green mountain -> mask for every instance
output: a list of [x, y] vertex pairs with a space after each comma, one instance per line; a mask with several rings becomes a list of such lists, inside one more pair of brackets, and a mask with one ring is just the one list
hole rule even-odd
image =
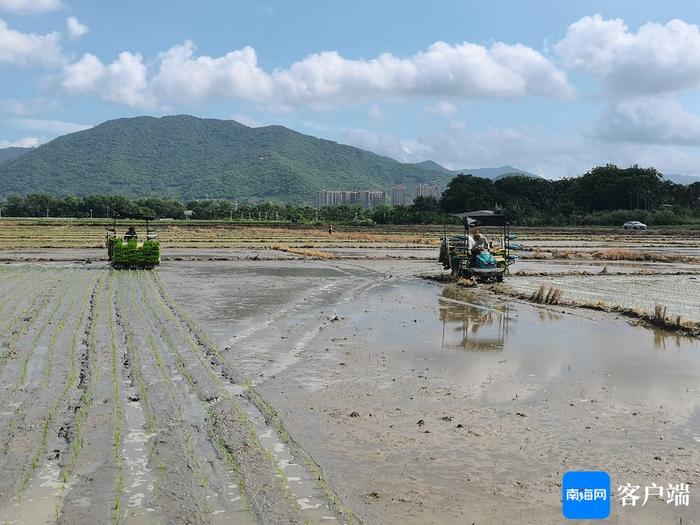
[[34, 148], [14, 147], [10, 147], [6, 148], [0, 149], [0, 162], [12, 159], [22, 155], [32, 150]]
[[422, 182], [432, 182], [444, 187], [454, 174], [415, 164], [407, 164], [353, 147], [305, 135], [280, 126], [252, 128], [231, 120], [202, 119], [189, 116], [169, 116], [160, 118], [140, 117], [109, 121], [87, 130], [65, 135], [20, 156], [0, 163], [0, 196], [41, 192], [59, 195], [122, 194], [129, 197], [160, 196], [182, 199], [217, 198], [314, 202], [318, 190], [389, 190], [396, 184], [411, 185]]
[[455, 174], [450, 170], [431, 160], [428, 160], [421, 162], [411, 165], [416, 166], [429, 171], [437, 172], [441, 174], [448, 174], [452, 176]]
[[470, 174], [476, 177], [487, 178], [493, 180], [498, 180], [498, 179], [510, 176], [521, 175], [529, 177], [541, 178], [537, 175], [514, 167], [509, 165], [491, 168], [478, 168], [454, 170], [454, 174]]

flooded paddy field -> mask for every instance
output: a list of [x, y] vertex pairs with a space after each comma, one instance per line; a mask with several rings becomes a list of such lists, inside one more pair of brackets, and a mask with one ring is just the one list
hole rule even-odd
[[[101, 249], [86, 247], [0, 250], [0, 383], [4, 403], [0, 415], [0, 523], [368, 523], [526, 523], [561, 523], [561, 475], [568, 470], [605, 470], [611, 474], [614, 494], [618, 485], [690, 484], [690, 504], [681, 508], [653, 498], [642, 509], [612, 504], [612, 522], [625, 524], [700, 523], [700, 340], [633, 325], [616, 315], [558, 306], [542, 306], [492, 293], [487, 285], [468, 289], [420, 278], [441, 273], [429, 244], [372, 241], [362, 245], [316, 243], [314, 238], [304, 241], [336, 256], [325, 261], [283, 251], [272, 246], [184, 248], [163, 243], [163, 264], [154, 271], [113, 271], [104, 263]], [[660, 301], [697, 320], [700, 295], [695, 264], [631, 261], [519, 260], [505, 284], [527, 292], [543, 283], [562, 288], [565, 297], [594, 293], [647, 309]], [[515, 275], [516, 269], [539, 275]]]
[[[419, 261], [345, 261], [242, 264], [232, 268], [218, 263], [173, 265], [162, 279], [168, 287], [177, 290], [186, 309], [216, 341], [278, 415], [292, 439], [321, 465], [328, 483], [361, 523], [560, 523], [560, 476], [569, 469], [601, 469], [610, 472], [615, 483], [650, 484], [659, 479], [695, 484], [700, 475], [700, 341], [647, 329], [599, 313], [547, 308], [416, 279], [432, 267]], [[697, 522], [698, 500], [682, 510], [657, 500], [638, 510], [613, 505], [613, 518], [619, 523]]]
[[248, 396], [244, 379], [224, 363], [219, 350], [178, 307], [161, 283], [157, 272], [113, 271], [103, 265], [19, 264], [0, 266], [0, 320], [0, 388], [4, 401], [0, 422], [0, 523], [139, 523], [344, 523], [349, 519], [332, 506], [314, 471], [289, 449], [282, 436], [270, 426]]

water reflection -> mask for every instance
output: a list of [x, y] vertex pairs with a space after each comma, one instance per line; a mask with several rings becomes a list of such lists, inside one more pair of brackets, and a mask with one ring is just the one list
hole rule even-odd
[[654, 348], [658, 350], [666, 350], [670, 347], [674, 347], [678, 349], [682, 347], [682, 345], [695, 342], [693, 338], [679, 334], [653, 329]]
[[508, 331], [509, 309], [507, 304], [502, 304], [491, 306], [482, 306], [468, 302], [469, 297], [452, 288], [444, 288], [442, 294], [439, 309], [439, 318], [442, 323], [442, 349], [458, 347], [470, 351], [499, 351], [503, 350]]

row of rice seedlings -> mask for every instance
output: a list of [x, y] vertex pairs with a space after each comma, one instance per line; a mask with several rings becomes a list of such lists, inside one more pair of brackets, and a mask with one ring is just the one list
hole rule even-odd
[[[156, 294], [159, 298], [159, 304], [164, 314], [178, 327], [183, 338], [188, 344], [192, 352], [199, 360], [203, 369], [215, 384], [219, 386], [219, 396], [227, 400], [237, 415], [245, 424], [248, 437], [255, 448], [259, 451], [268, 459], [271, 470], [276, 472], [278, 464], [268, 453], [261, 443], [254, 425], [248, 416], [223, 386], [223, 382], [228, 380], [230, 383], [230, 378], [223, 378], [211, 368], [212, 361], [202, 354], [200, 346], [206, 347], [209, 352], [222, 359], [218, 348], [181, 309], [176, 305], [153, 272], [150, 284], [156, 286]], [[284, 494], [288, 496], [288, 487], [285, 476], [280, 479], [281, 488]], [[288, 498], [292, 506], [300, 516], [301, 510], [296, 502], [292, 498]], [[213, 422], [215, 417], [205, 400], [203, 400]], [[196, 335], [199, 343], [192, 338], [191, 333]], [[188, 330], [182, 329], [183, 323]], [[221, 440], [222, 445], [226, 446], [225, 442]]]
[[69, 391], [79, 387], [79, 372], [78, 353], [80, 329], [88, 322], [87, 328], [82, 332], [88, 339], [83, 341], [88, 358], [89, 366], [94, 367], [91, 379], [80, 398], [75, 414], [75, 436], [70, 445], [71, 456], [61, 469], [60, 478], [61, 485], [54, 504], [55, 515], [56, 519], [60, 516], [64, 494], [73, 472], [82, 447], [82, 424], [87, 417], [92, 393], [97, 376], [95, 350], [95, 331], [97, 311], [97, 297], [103, 288], [103, 281], [98, 281], [100, 275], [96, 275], [85, 289], [82, 301], [82, 307], [71, 340], [69, 355], [70, 369], [63, 395], [66, 396]]
[[[76, 295], [69, 308], [69, 313], [73, 312], [78, 302], [82, 305], [73, 333], [69, 353], [69, 372], [66, 384], [66, 394], [70, 389], [75, 388], [78, 375], [76, 356], [77, 356], [78, 336], [80, 327], [83, 325], [89, 303], [90, 294], [93, 292], [97, 283], [98, 275], [94, 275], [92, 279], [86, 284], [81, 282], [74, 292]], [[47, 350], [46, 363], [40, 384], [43, 388], [47, 388], [49, 383], [53, 367], [53, 357], [57, 342], [58, 334], [54, 333]], [[83, 295], [78, 299], [77, 292], [81, 287], [83, 290]]]
[[[185, 380], [192, 391], [197, 393], [196, 383], [184, 360], [174, 344], [168, 332], [162, 324], [157, 321], [157, 316], [145, 291], [143, 286], [137, 286], [142, 291], [138, 302], [147, 318], [151, 317], [158, 328], [161, 336], [173, 353], [179, 373]], [[206, 488], [208, 483], [193, 445], [193, 436], [188, 430], [182, 411], [181, 405], [176, 402], [179, 426], [185, 434], [184, 442], [189, 464], [193, 466], [193, 470], [201, 487]], [[177, 397], [171, 380], [166, 371], [164, 363], [152, 334], [148, 334], [147, 338], [152, 354], [171, 397], [175, 401]], [[211, 508], [207, 500], [203, 498], [199, 502], [207, 516], [211, 514]], [[133, 304], [137, 303], [132, 285], [130, 298]], [[149, 445], [149, 454], [154, 454], [154, 445]], [[135, 272], [137, 276], [140, 281], [140, 272]]]
[[[28, 467], [24, 473], [20, 487], [20, 494], [25, 490], [39, 465], [41, 457], [45, 454], [49, 431], [58, 411], [60, 410], [69, 391], [74, 388], [77, 377], [76, 351], [77, 343], [76, 333], [81, 325], [87, 305], [86, 303], [87, 293], [84, 296], [84, 302], [83, 307], [75, 328], [69, 356], [69, 369], [63, 389], [43, 419], [42, 428], [39, 441]], [[49, 346], [53, 347], [65, 327], [65, 319], [62, 319], [56, 331], [53, 335]], [[69, 311], [72, 311], [78, 299], [77, 292], [79, 287], [75, 287], [75, 297], [71, 304]], [[87, 288], [88, 292], [92, 287]]]
[[27, 295], [27, 290], [31, 287], [31, 283], [38, 281], [43, 281], [42, 277], [37, 278], [38, 273], [43, 273], [41, 270], [37, 271], [30, 271], [27, 266], [21, 266], [11, 272], [6, 272], [10, 275], [3, 275], [3, 279], [11, 281], [11, 284], [8, 290], [4, 291], [0, 299], [0, 318], [5, 318], [8, 314], [7, 310], [16, 310], [17, 306], [16, 303], [17, 299]]
[[120, 356], [117, 346], [117, 336], [114, 326], [114, 321], [116, 302], [114, 272], [111, 271], [109, 285], [109, 306], [108, 322], [110, 337], [111, 359], [111, 377], [113, 392], [113, 457], [117, 473], [115, 490], [113, 502], [114, 522], [118, 524], [122, 522], [122, 511], [121, 506], [124, 489], [124, 466], [122, 452], [122, 441], [125, 422], [125, 418], [122, 400], [121, 385], [122, 381], [121, 377]]
[[[35, 279], [43, 281], [43, 286], [36, 291], [32, 296], [29, 306], [20, 310], [8, 300], [7, 304], [15, 309], [17, 313], [13, 316], [7, 316], [7, 321], [0, 329], [1, 337], [9, 337], [8, 347], [14, 344], [27, 330], [31, 324], [35, 315], [48, 303], [51, 297], [51, 290], [53, 286], [57, 286], [61, 281], [56, 282], [49, 278], [43, 277]], [[27, 289], [19, 291], [18, 296], [27, 295]], [[3, 358], [7, 359], [7, 352], [0, 357], [0, 361]], [[19, 329], [15, 328], [19, 325]]]
[[[190, 464], [195, 465], [200, 484], [203, 488], [207, 486], [207, 481], [204, 475], [199, 461], [192, 445], [192, 436], [187, 429], [187, 425], [183, 417], [181, 406], [177, 401], [177, 396], [174, 390], [172, 382], [166, 371], [165, 366], [152, 334], [148, 334], [148, 343], [161, 376], [162, 380], [167, 386], [168, 392], [177, 407], [177, 420], [181, 429], [186, 433], [185, 444], [188, 445], [187, 450]], [[180, 372], [186, 380], [191, 389], [195, 383], [192, 377], [185, 368], [179, 367]], [[208, 503], [204, 499], [203, 504], [206, 513], [211, 512]], [[154, 452], [154, 444], [149, 444], [149, 454], [152, 456]], [[177, 355], [176, 359], [181, 356]], [[180, 364], [184, 367], [184, 363]]]
[[134, 280], [135, 270], [128, 270], [127, 276], [129, 277], [126, 284], [120, 283], [117, 296], [117, 302], [114, 307], [121, 313], [120, 317], [126, 341], [126, 346], [131, 366], [131, 374], [138, 388], [145, 414], [146, 431], [151, 434], [154, 424], [154, 419], [153, 410], [148, 398], [146, 386], [141, 371], [137, 349], [134, 340], [133, 331], [130, 327], [130, 323], [126, 314], [127, 310], [124, 298], [123, 289], [125, 285], [129, 290], [130, 298], [134, 303], [135, 297], [135, 284]]
[[347, 523], [352, 524], [354, 519], [352, 511], [345, 505], [329, 484], [321, 466], [316, 462], [310, 454], [297, 445], [285, 428], [276, 410], [261, 396], [252, 388], [252, 383], [246, 382], [245, 389], [248, 393], [250, 400], [263, 415], [268, 425], [272, 426], [283, 441], [293, 450], [295, 455], [301, 456], [306, 467], [314, 476], [317, 479], [326, 499], [338, 513], [347, 519]]
[[23, 419], [26, 414], [26, 410], [24, 406], [20, 406], [15, 412], [14, 417], [10, 421], [7, 426], [8, 431], [6, 439], [0, 444], [0, 454], [4, 455], [7, 453], [10, 443], [12, 440], [13, 434], [17, 427], [17, 422]]
[[[86, 354], [87, 368], [91, 372], [87, 383], [78, 403], [75, 422], [75, 436], [71, 443], [71, 458], [64, 467], [61, 476], [63, 483], [68, 483], [76, 466], [79, 455], [82, 450], [84, 439], [82, 425], [87, 418], [94, 390], [99, 378], [99, 372], [95, 340], [97, 323], [99, 319], [99, 298], [104, 288], [104, 280], [100, 279], [93, 289], [89, 302], [88, 325], [85, 335], [87, 336], [86, 345]], [[77, 354], [78, 338], [77, 330], [73, 338], [71, 352], [72, 357]], [[73, 370], [76, 376], [72, 381], [77, 381], [79, 371], [76, 366]], [[86, 314], [86, 304], [82, 314]]]
[[[0, 446], [0, 450], [6, 450], [9, 446], [13, 433], [18, 421], [24, 418], [26, 412], [25, 408], [27, 404], [31, 402], [31, 398], [25, 397], [19, 408], [15, 412], [12, 418], [8, 424], [8, 434], [6, 439]], [[19, 381], [14, 384], [13, 393], [16, 392], [20, 385]], [[32, 351], [38, 338], [41, 334], [32, 342], [30, 352]], [[45, 322], [41, 330], [42, 333], [45, 330], [47, 323]], [[27, 362], [25, 361], [23, 368], [27, 369]], [[54, 337], [58, 337], [58, 333], [56, 333]], [[54, 312], [55, 314], [55, 307]]]
[[[188, 369], [190, 365], [185, 361], [172, 338], [171, 333], [163, 323], [158, 321], [159, 317], [154, 307], [145, 295], [146, 288], [150, 287], [143, 278], [141, 281], [143, 285], [139, 287], [142, 291], [142, 304], [146, 305], [160, 332], [160, 336], [169, 348], [173, 355], [179, 372], [186, 381], [192, 392], [196, 393], [202, 402], [210, 421], [214, 421], [214, 416], [207, 401], [202, 398], [201, 392], [193, 376]], [[239, 493], [243, 499], [247, 510], [251, 508], [250, 501], [244, 490], [243, 478], [240, 468], [233, 455], [219, 434], [210, 426], [208, 430], [209, 437], [223, 455], [236, 479], [235, 480], [239, 489]], [[160, 298], [158, 302], [160, 312], [165, 315], [167, 319], [181, 328], [181, 324], [176, 319], [156, 289], [151, 288], [152, 292]], [[237, 413], [243, 417], [247, 425], [247, 431], [254, 439], [253, 443], [262, 448], [252, 423], [234, 402], [233, 406]], [[208, 365], [203, 364], [204, 369], [217, 384], [219, 380]], [[228, 396], [228, 392], [220, 386], [219, 391], [219, 396]], [[189, 337], [190, 347], [195, 343]], [[194, 353], [198, 357], [201, 363], [200, 353]]]
[[[60, 307], [62, 307], [62, 314], [48, 344], [49, 348], [62, 331], [66, 320], [70, 314], [73, 306], [77, 299], [77, 293], [78, 289], [75, 285], [78, 280], [79, 272], [71, 272], [73, 278], [69, 285], [62, 289], [60, 293], [55, 300], [55, 304], [48, 316], [37, 331], [31, 342], [29, 350], [23, 361], [22, 370], [17, 382], [16, 389], [24, 385], [28, 375], [30, 361], [36, 347], [40, 339], [48, 327], [53, 321]], [[72, 293], [69, 298], [70, 305], [67, 309], [64, 304], [64, 299], [72, 289]], [[47, 357], [49, 351], [47, 346]]]

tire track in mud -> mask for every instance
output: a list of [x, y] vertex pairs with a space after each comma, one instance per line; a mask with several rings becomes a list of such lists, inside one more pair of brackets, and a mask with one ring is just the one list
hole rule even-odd
[[[343, 265], [328, 265], [343, 274], [346, 279], [340, 279], [307, 292], [262, 319], [255, 319], [250, 326], [236, 334], [226, 349], [226, 353], [235, 351], [237, 356], [237, 366], [244, 369], [242, 375], [254, 386], [293, 365], [301, 359], [301, 354], [318, 335], [330, 319], [327, 315], [319, 323], [319, 313], [330, 305], [323, 303], [330, 298], [335, 303], [343, 303], [351, 301], [356, 294], [380, 286], [384, 282], [376, 280], [378, 275], [389, 278], [385, 273], [367, 269], [363, 267], [344, 263]], [[286, 332], [292, 325], [295, 333], [302, 331], [301, 337], [297, 337], [295, 344], [289, 346], [290, 339], [286, 339], [285, 344], [289, 351], [278, 352], [269, 342], [277, 339], [276, 335], [271, 337], [268, 335]], [[257, 335], [265, 332], [270, 333], [260, 339]], [[258, 339], [264, 342], [259, 345]], [[292, 314], [296, 314], [291, 321]]]
[[[218, 349], [199, 328], [171, 299], [168, 292], [155, 273], [150, 273], [146, 283], [160, 299], [159, 306], [164, 309], [165, 315], [179, 327], [181, 334], [211, 380], [214, 391], [199, 397], [211, 403], [209, 409], [216, 433], [235, 443], [251, 440], [255, 448], [265, 450], [262, 454], [258, 451], [277, 472], [277, 477], [283, 480], [283, 492], [289, 497], [294, 497], [286, 480], [286, 467], [296, 467], [296, 473], [302, 474], [305, 487], [296, 487], [305, 493], [295, 500], [294, 511], [306, 522], [313, 523], [334, 520], [353, 521], [352, 514], [341, 502], [326, 483], [321, 470], [311, 457], [293, 442], [282, 426], [273, 409], [258, 395], [253, 392], [251, 385], [244, 383], [240, 374], [233, 369]], [[262, 500], [254, 479], [246, 479], [246, 472], [251, 469], [253, 474], [260, 475], [260, 466], [266, 463], [260, 459], [243, 456], [229, 449], [238, 466], [244, 481], [244, 486], [254, 508], [265, 522], [265, 515], [259, 511], [257, 505], [268, 503], [264, 494]], [[262, 446], [261, 438], [265, 438], [268, 448]], [[238, 418], [230, 420], [232, 413]], [[311, 502], [304, 495], [314, 498]], [[217, 395], [216, 388], [223, 389]], [[214, 395], [213, 401], [206, 396]], [[287, 455], [290, 459], [279, 457]], [[247, 426], [247, 432], [242, 431]]]
[[[0, 515], [1, 520], [14, 516], [21, 522], [41, 523], [55, 515], [52, 495], [58, 486], [59, 460], [66, 452], [61, 446], [63, 440], [58, 437], [60, 416], [65, 409], [65, 398], [74, 385], [75, 367], [70, 360], [61, 359], [55, 367], [46, 366], [40, 385], [27, 385], [20, 390], [16, 390], [17, 395], [23, 395], [24, 399], [18, 410], [22, 412], [22, 417], [12, 430], [7, 453], [2, 458], [3, 476], [0, 480], [1, 490], [0, 503], [6, 500], [5, 510]], [[75, 348], [75, 334], [81, 329], [82, 315], [74, 316], [72, 309], [66, 309], [50, 338], [48, 350], [52, 352], [57, 348], [71, 348], [71, 354]], [[77, 277], [67, 288], [72, 286], [76, 301], [70, 298], [71, 306], [75, 305], [81, 283]], [[84, 293], [82, 299], [84, 305], [87, 301], [88, 293]], [[61, 305], [64, 293], [55, 301]], [[33, 503], [39, 497], [42, 501]], [[53, 451], [47, 455], [48, 448]]]

